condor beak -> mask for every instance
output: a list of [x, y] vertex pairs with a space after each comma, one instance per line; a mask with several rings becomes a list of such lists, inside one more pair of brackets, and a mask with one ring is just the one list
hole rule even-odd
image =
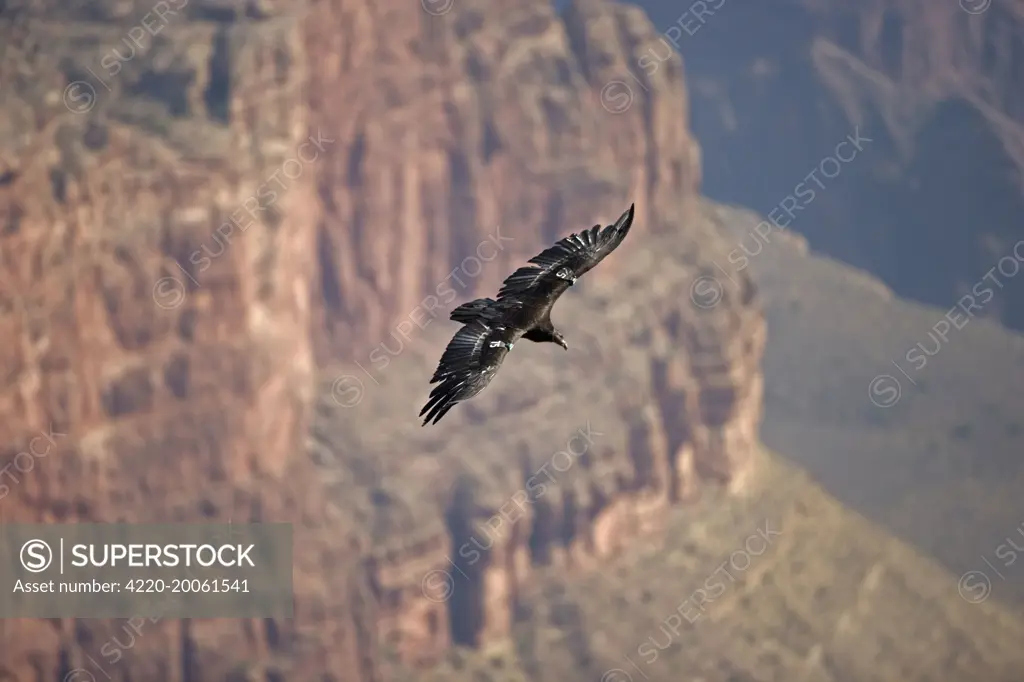
[[568, 350], [567, 344], [565, 340], [561, 338], [557, 340], [558, 343], [563, 349]]

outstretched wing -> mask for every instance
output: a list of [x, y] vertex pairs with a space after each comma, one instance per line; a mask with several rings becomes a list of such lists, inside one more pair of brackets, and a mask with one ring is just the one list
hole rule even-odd
[[509, 350], [506, 344], [514, 342], [516, 331], [502, 326], [494, 326], [483, 320], [476, 320], [465, 326], [456, 333], [446, 348], [430, 383], [437, 384], [432, 390], [428, 401], [421, 411], [420, 416], [426, 415], [423, 424], [436, 423], [457, 403], [473, 397], [482, 391], [494, 377]]
[[463, 324], [469, 324], [476, 320], [489, 320], [498, 309], [494, 300], [489, 298], [479, 298], [469, 302], [464, 303], [453, 309], [450, 315], [450, 320]]
[[578, 278], [593, 268], [621, 244], [632, 225], [635, 205], [631, 205], [615, 223], [602, 229], [597, 225], [588, 230], [565, 237], [529, 261], [532, 265], [519, 268], [504, 281], [497, 297], [498, 301], [528, 295], [553, 299], [562, 293]]

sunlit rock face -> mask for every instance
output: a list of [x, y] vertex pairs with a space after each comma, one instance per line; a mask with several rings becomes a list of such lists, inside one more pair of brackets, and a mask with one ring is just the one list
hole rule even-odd
[[[4, 22], [0, 132], [0, 325], [9, 341], [0, 355], [0, 466], [19, 467], [0, 504], [4, 522], [268, 520], [295, 524], [295, 620], [3, 621], [0, 670], [17, 680], [62, 680], [79, 668], [98, 679], [190, 680], [380, 678], [379, 644], [410, 664], [430, 663], [457, 641], [478, 646], [506, 637], [521, 581], [538, 565], [589, 565], [658, 530], [661, 509], [691, 499], [702, 485], [742, 489], [749, 478], [760, 409], [764, 325], [748, 277], [729, 266], [727, 243], [698, 198], [701, 153], [689, 132], [682, 63], [673, 56], [639, 88], [622, 89], [624, 68], [658, 40], [639, 9], [581, 1], [560, 18], [547, 2], [425, 4], [355, 0], [237, 5], [169, 0], [165, 3], [7, 3]], [[520, 343], [513, 355], [533, 366], [505, 370], [505, 384], [447, 417], [450, 431], [406, 433], [430, 369], [451, 330], [444, 320], [455, 303], [494, 289], [511, 269], [562, 235], [614, 219], [634, 201], [637, 223], [625, 247], [575, 287], [555, 313], [571, 336], [569, 355], [551, 359]], [[590, 422], [599, 433], [565, 478], [528, 504], [515, 530], [465, 570], [473, 588], [441, 602], [423, 583], [488, 515], [460, 493], [505, 510], [539, 468]], [[317, 369], [336, 362], [357, 362], [384, 378], [362, 376], [366, 397], [346, 405], [336, 389], [340, 371]], [[570, 415], [529, 387], [546, 392], [578, 409]], [[23, 456], [42, 433], [46, 451]]]

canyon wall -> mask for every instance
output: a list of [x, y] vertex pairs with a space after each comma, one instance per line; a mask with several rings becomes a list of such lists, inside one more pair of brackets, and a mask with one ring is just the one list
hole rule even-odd
[[[7, 620], [0, 625], [0, 675], [16, 680], [95, 680], [377, 679], [384, 673], [377, 644], [407, 662], [427, 664], [456, 641], [476, 646], [506, 634], [518, 584], [530, 565], [568, 560], [553, 555], [604, 556], [657, 525], [658, 510], [696, 494], [703, 480], [741, 489], [751, 464], [761, 401], [760, 358], [765, 328], [748, 278], [737, 273], [717, 289], [693, 287], [726, 260], [727, 245], [698, 199], [700, 153], [688, 130], [681, 64], [677, 58], [626, 101], [605, 84], [657, 36], [640, 11], [597, 0], [581, 1], [560, 19], [545, 0], [519, 1], [499, 9], [471, 0], [447, 5], [325, 0], [304, 4], [199, 1], [58, 3], [39, 0], [4, 3], [0, 71], [0, 327], [8, 341], [0, 359], [0, 467], [6, 475], [0, 507], [2, 522], [262, 520], [295, 524], [295, 619], [179, 621]], [[508, 371], [509, 385], [452, 416], [426, 442], [412, 416], [447, 331], [440, 322], [401, 353], [378, 389], [364, 376], [366, 399], [352, 406], [339, 393], [337, 362], [373, 363], [372, 354], [418, 310], [434, 319], [479, 291], [491, 291], [514, 266], [566, 232], [613, 220], [632, 201], [638, 208], [630, 244], [566, 298], [565, 327], [578, 329], [570, 355], [526, 372]], [[574, 489], [532, 500], [512, 540], [495, 548], [464, 588], [439, 601], [430, 580], [480, 521], [475, 499], [502, 507], [524, 487], [522, 473], [589, 420], [604, 434], [600, 459], [573, 469]], [[489, 471], [470, 473], [484, 430], [523, 431], [516, 417], [538, 423], [531, 441], [490, 438]], [[571, 420], [535, 394], [540, 387], [589, 412]], [[382, 457], [376, 433], [397, 434]], [[102, 651], [116, 638], [122, 654], [114, 661]], [[380, 480], [390, 465], [406, 478]], [[52, 447], [32, 449], [42, 434]]]
[[475, 250], [473, 246], [499, 229], [515, 238], [470, 285], [454, 284], [460, 297], [494, 289], [505, 272], [564, 234], [568, 225], [588, 226], [636, 202], [638, 231], [645, 231], [663, 211], [677, 212], [678, 221], [691, 215], [699, 181], [699, 149], [687, 131], [687, 103], [679, 61], [656, 77], [649, 96], [623, 101], [611, 111], [601, 105], [602, 88], [654, 34], [641, 12], [598, 2], [581, 3], [564, 23], [547, 3], [521, 0], [497, 10], [478, 0], [445, 4], [448, 12], [409, 12], [398, 2], [391, 11], [343, 0], [314, 4], [307, 41], [315, 60], [310, 91], [310, 124], [332, 131], [339, 139], [339, 149], [316, 169], [326, 215], [317, 236], [322, 253], [335, 256], [321, 265], [318, 304], [323, 322], [317, 344], [326, 357], [357, 355], [385, 335], [396, 317], [406, 315]]
[[[316, 148], [301, 99], [307, 72], [301, 21], [284, 14], [241, 25], [193, 2], [185, 13], [157, 15], [142, 3], [37, 4], [20, 8], [6, 4], [1, 78], [5, 93], [0, 128], [0, 216], [0, 310], [4, 339], [0, 423], [5, 492], [0, 508], [4, 522], [197, 521], [206, 519], [297, 518], [295, 492], [276, 484], [288, 463], [286, 455], [304, 437], [314, 364], [310, 338], [312, 258], [320, 205], [309, 163], [331, 150]], [[86, 669], [97, 679], [197, 679], [195, 670], [221, 680], [234, 665], [216, 650], [269, 639], [263, 624], [192, 621], [148, 626], [119, 666], [102, 657], [99, 649], [114, 636], [126, 643], [132, 632], [118, 621], [6, 621], [2, 624], [0, 664], [13, 680], [60, 680], [71, 669]], [[34, 437], [53, 432], [52, 447], [31, 449]], [[262, 202], [252, 216], [243, 208], [256, 197]], [[273, 198], [263, 186], [277, 174]]]
[[[726, 262], [714, 211], [705, 207], [692, 220], [687, 230], [650, 236], [623, 249], [614, 278], [567, 297], [554, 311], [560, 327], [571, 330], [569, 354], [530, 348], [504, 364], [500, 382], [444, 418], [445, 430], [395, 420], [395, 414], [413, 414], [423, 402], [417, 379], [430, 371], [451, 330], [430, 325], [384, 367], [341, 365], [325, 373], [308, 450], [339, 509], [371, 552], [363, 570], [378, 596], [380, 643], [398, 662], [429, 662], [443, 655], [452, 641], [469, 647], [492, 643], [509, 634], [520, 594], [545, 567], [559, 572], [588, 570], [637, 543], [657, 541], [669, 508], [696, 499], [707, 487], [724, 484], [736, 495], [743, 494], [753, 474], [764, 384], [760, 365], [765, 339], [764, 320], [754, 307], [753, 290], [741, 275], [718, 290], [721, 301], [685, 295], [713, 261]], [[381, 414], [375, 432], [366, 422]], [[397, 334], [381, 345], [396, 347]]]
[[[704, 188], [711, 197], [769, 213], [856, 127], [873, 140], [868, 151], [817, 187], [814, 199], [800, 201], [797, 213], [781, 222], [807, 237], [812, 248], [878, 275], [899, 295], [947, 308], [972, 289], [1024, 236], [1020, 228], [1024, 207], [1024, 8], [1018, 0], [968, 0], [933, 3], [916, 0], [798, 0], [771, 6], [755, 3], [706, 3], [718, 8], [700, 22], [673, 2], [642, 0], [656, 24], [670, 37], [670, 25], [691, 27], [676, 42], [686, 57], [693, 129], [705, 150]], [[1024, 328], [1024, 299], [1018, 286], [1002, 286], [981, 313], [1018, 329]]]

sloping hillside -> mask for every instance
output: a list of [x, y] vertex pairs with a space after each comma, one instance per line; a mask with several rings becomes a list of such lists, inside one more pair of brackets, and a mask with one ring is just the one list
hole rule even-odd
[[[641, 11], [604, 0], [586, 0], [562, 19], [547, 0], [530, 0], [499, 8], [484, 0], [462, 0], [439, 7], [405, 0], [326, 0], [250, 3], [14, 0], [3, 4], [0, 34], [0, 169], [0, 329], [7, 342], [0, 351], [0, 470], [21, 472], [0, 504], [3, 522], [276, 520], [297, 524], [295, 621], [194, 620], [159, 624], [112, 667], [98, 651], [124, 628], [118, 621], [25, 619], [0, 623], [0, 678], [54, 682], [79, 667], [102, 679], [222, 680], [243, 666], [272, 679], [340, 675], [375, 682], [373, 636], [393, 630], [380, 594], [363, 594], [363, 578], [389, 584], [389, 567], [418, 572], [417, 562], [370, 566], [374, 549], [348, 537], [306, 452], [321, 366], [344, 358], [377, 370], [425, 317], [444, 319], [455, 301], [494, 287], [507, 272], [556, 236], [615, 218], [631, 201], [638, 205], [634, 237], [669, 232], [712, 252], [724, 245], [712, 231], [688, 232], [698, 205], [699, 149], [689, 135], [681, 61], [672, 59], [628, 109], [611, 112], [600, 106], [607, 78], [658, 38]], [[680, 461], [683, 474], [658, 481], [738, 478], [756, 438], [764, 319], [739, 285], [716, 310], [701, 314], [663, 290], [664, 317], [652, 316], [650, 335], [661, 343], [657, 360], [673, 371], [658, 407], [679, 428], [654, 445], [662, 464]], [[429, 614], [414, 612], [401, 624], [410, 657], [431, 657], [446, 648], [448, 628], [429, 628]], [[376, 412], [359, 411], [360, 426], [394, 424], [397, 400], [385, 400]], [[24, 459], [34, 439], [52, 430], [63, 435], [46, 454]], [[410, 558], [445, 550], [396, 531], [395, 544], [411, 543]], [[688, 348], [705, 366], [688, 367], [688, 355], [666, 358], [671, 342]], [[440, 521], [441, 510], [416, 508], [412, 517]], [[360, 453], [341, 448], [333, 453], [358, 468]], [[611, 260], [587, 284], [616, 272]]]
[[[1024, 568], [1012, 548], [996, 553], [1010, 536], [1023, 547], [1024, 508], [1019, 492], [1024, 479], [1021, 445], [1024, 428], [1024, 337], [989, 320], [969, 317], [961, 308], [938, 308], [911, 303], [895, 297], [873, 277], [832, 260], [808, 253], [801, 238], [775, 230], [758, 239], [753, 232], [762, 218], [750, 211], [717, 207], [720, 224], [731, 237], [739, 254], [750, 251], [748, 273], [755, 280], [765, 308], [769, 329], [765, 360], [766, 413], [762, 431], [766, 444], [804, 467], [838, 498], [945, 563], [957, 574], [978, 569], [990, 573], [995, 596], [1024, 605]], [[974, 313], [984, 312], [984, 288], [1024, 289], [1024, 271], [1012, 278], [995, 272], [996, 279], [979, 277]], [[994, 266], [1010, 252], [994, 255], [989, 266]]]
[[1024, 623], [988, 601], [970, 604], [958, 594], [956, 577], [852, 511], [845, 509], [801, 472], [773, 453], [765, 453], [758, 482], [742, 499], [709, 494], [690, 507], [671, 513], [665, 546], [649, 546], [589, 573], [554, 571], [525, 591], [513, 642], [474, 654], [455, 654], [440, 671], [406, 677], [417, 682], [468, 680], [551, 682], [671, 682], [682, 679], [704, 682], [945, 682], [965, 680], [1012, 682], [1020, 679]]
[[[482, 622], [493, 635], [511, 626], [511, 636], [483, 638], [480, 650], [458, 649], [431, 672], [406, 672], [408, 680], [638, 681], [677, 680], [681, 669], [706, 682], [797, 680], [822, 681], [1014, 680], [1024, 658], [1017, 646], [1024, 625], [994, 603], [1008, 599], [1009, 583], [990, 573], [987, 594], [977, 573], [960, 582], [967, 570], [986, 570], [980, 551], [992, 559], [997, 543], [974, 536], [1002, 528], [995, 519], [1013, 519], [1012, 479], [979, 489], [961, 469], [965, 461], [1008, 462], [1013, 440], [994, 433], [980, 457], [950, 432], [957, 419], [1000, 418], [989, 409], [954, 412], [961, 404], [939, 400], [951, 388], [960, 399], [1011, 401], [1012, 380], [962, 363], [979, 347], [997, 363], [1014, 356], [1017, 338], [986, 322], [965, 326], [964, 348], [934, 356], [934, 367], [947, 358], [953, 368], [937, 376], [953, 383], [935, 395], [903, 392], [904, 419], [872, 403], [867, 389], [874, 376], [892, 371], [875, 358], [926, 319], [928, 330], [942, 314], [895, 299], [870, 276], [808, 254], [800, 239], [775, 233], [746, 270], [759, 282], [769, 315], [768, 364], [772, 373], [767, 434], [773, 443], [789, 438], [799, 449], [795, 459], [855, 507], [882, 523], [868, 521], [778, 454], [756, 458], [742, 495], [730, 498], [714, 488], [693, 488], [700, 498], [682, 507], [657, 507], [622, 492], [631, 505], [614, 525], [634, 537], [615, 555], [600, 551], [607, 517], [571, 529], [563, 506], [569, 499], [585, 504], [613, 481], [633, 481], [646, 461], [659, 461], [636, 443], [624, 440], [626, 427], [611, 407], [615, 395], [648, 394], [646, 357], [667, 342], [641, 337], [627, 343], [613, 331], [621, 307], [641, 321], [659, 305], [640, 292], [666, 285], [685, 302], [707, 304], [700, 292], [731, 291], [732, 283], [712, 268], [695, 270], [680, 278], [668, 263], [686, 259], [687, 244], [645, 237], [635, 253], [651, 248], [660, 260], [625, 263], [614, 282], [570, 295], [556, 312], [562, 326], [597, 340], [591, 352], [563, 360], [559, 349], [527, 348], [486, 396], [452, 414], [469, 427], [453, 438], [423, 434], [417, 426], [371, 427], [360, 414], [413, 411], [423, 399], [410, 377], [428, 371], [447, 335], [432, 328], [373, 383], [364, 377], [366, 402], [331, 417], [335, 450], [364, 453], [383, 490], [440, 494], [431, 471], [463, 467], [476, 493], [469, 543], [496, 544], [481, 581], [489, 588]], [[603, 435], [595, 440], [594, 465], [573, 466], [515, 522], [503, 515], [524, 481], [502, 472], [510, 460], [528, 476], [587, 420]], [[473, 603], [473, 580], [442, 561], [421, 563], [411, 576], [421, 580], [443, 567], [453, 614]], [[732, 240], [754, 229], [760, 218], [751, 212], [706, 202], [701, 214]], [[566, 528], [552, 567], [533, 562], [533, 531], [547, 524]], [[568, 380], [570, 364], [601, 362], [605, 378]], [[402, 637], [380, 641], [385, 667], [404, 658]], [[954, 572], [894, 536], [891, 528], [942, 558], [964, 564]], [[428, 527], [429, 516], [405, 514], [407, 527]], [[936, 480], [963, 487], [943, 500]], [[540, 385], [552, 392], [533, 402], [524, 397]], [[565, 434], [540, 417], [558, 413]], [[698, 614], [699, 588], [704, 588], [705, 613]], [[918, 508], [911, 501], [930, 494], [934, 499]], [[729, 251], [716, 251], [708, 259], [728, 259]], [[337, 500], [355, 499], [339, 486]], [[387, 504], [363, 516], [373, 520]]]

